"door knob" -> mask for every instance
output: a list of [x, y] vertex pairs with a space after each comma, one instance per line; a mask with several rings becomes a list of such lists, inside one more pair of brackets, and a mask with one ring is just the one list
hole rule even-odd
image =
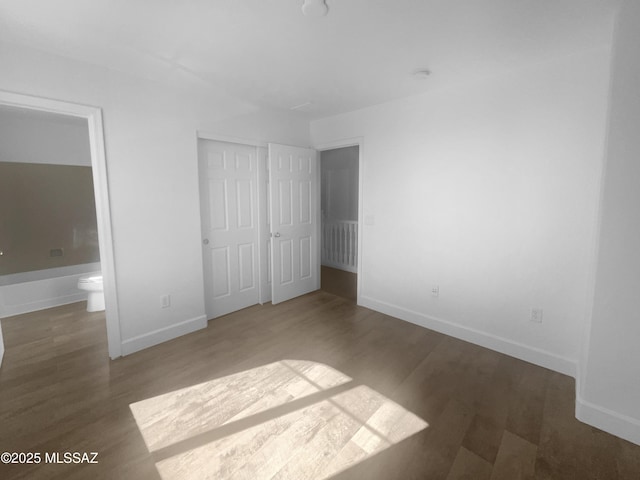
[[277, 232], [272, 235], [275, 237], [279, 237], [281, 236], [279, 232]]
[[209, 243], [209, 239], [205, 238], [204, 240], [203, 238], [203, 243], [204, 245], [208, 245]]

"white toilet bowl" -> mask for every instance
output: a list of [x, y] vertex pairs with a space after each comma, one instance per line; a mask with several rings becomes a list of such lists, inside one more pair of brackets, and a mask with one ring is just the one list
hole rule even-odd
[[85, 277], [81, 277], [78, 281], [77, 288], [88, 292], [87, 307], [87, 312], [96, 312], [105, 310], [105, 305], [102, 274], [99, 272]]

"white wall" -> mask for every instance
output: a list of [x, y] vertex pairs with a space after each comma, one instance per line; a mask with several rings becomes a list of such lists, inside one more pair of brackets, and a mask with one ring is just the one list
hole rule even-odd
[[343, 148], [329, 150], [321, 152], [321, 207], [323, 218], [338, 220], [358, 221], [358, 169], [359, 147], [353, 146]]
[[638, 240], [640, 233], [640, 99], [640, 58], [637, 53], [640, 42], [640, 2], [628, 1], [623, 4], [619, 15], [613, 50], [610, 107], [600, 226], [600, 233], [590, 334], [587, 336], [581, 369], [577, 411], [578, 418], [640, 444], [640, 244]]
[[[363, 137], [363, 215], [373, 225], [364, 225], [360, 288], [364, 305], [569, 374], [575, 373], [584, 318], [589, 262], [593, 253], [607, 101], [609, 51], [602, 49], [552, 61], [464, 87], [456, 87], [311, 122], [312, 139], [317, 145], [346, 138]], [[532, 306], [544, 309], [542, 324], [529, 322]], [[431, 286], [440, 286], [440, 297], [430, 296]]]
[[0, 107], [0, 161], [23, 163], [38, 163], [83, 166], [91, 166], [88, 127], [86, 120], [59, 115], [47, 114], [31, 110]]
[[258, 110], [243, 115], [227, 118], [206, 124], [200, 131], [211, 134], [218, 139], [240, 143], [254, 142], [264, 144], [270, 142], [305, 147], [310, 146], [309, 129], [309, 123], [301, 113], [290, 112]]
[[[291, 125], [299, 125], [298, 117], [283, 114], [271, 115], [218, 91], [210, 85], [201, 85], [195, 81], [183, 89], [172, 88], [102, 68], [3, 43], [0, 47], [0, 62], [3, 72], [0, 78], [0, 89], [15, 92], [102, 107], [103, 111], [108, 172], [123, 351], [127, 353], [205, 325], [197, 168], [196, 130], [218, 131], [248, 138], [263, 135], [273, 141], [308, 144], [308, 123], [292, 130]], [[171, 308], [160, 309], [160, 296], [171, 294]]]

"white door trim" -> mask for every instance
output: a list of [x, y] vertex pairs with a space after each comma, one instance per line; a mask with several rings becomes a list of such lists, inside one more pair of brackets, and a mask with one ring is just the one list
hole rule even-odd
[[[364, 149], [364, 137], [354, 137], [352, 138], [341, 139], [316, 145], [313, 147], [319, 152], [353, 146], [358, 146], [359, 157], [358, 158], [358, 242], [357, 253], [357, 298], [356, 303], [360, 305], [361, 294], [363, 282], [363, 277], [362, 273], [363, 265], [362, 256], [363, 258], [364, 228], [364, 212], [363, 208], [364, 188], [364, 157], [363, 153]], [[318, 182], [321, 182], [321, 175], [318, 175]], [[322, 187], [318, 184], [318, 192]], [[320, 169], [320, 160], [318, 163]]]
[[102, 116], [101, 108], [8, 92], [0, 91], [0, 105], [16, 107], [74, 116], [87, 119], [89, 135], [92, 170], [93, 176], [101, 267], [103, 276], [106, 307], [106, 324], [109, 356], [113, 359], [122, 356], [122, 344], [116, 282], [116, 276], [109, 196]]

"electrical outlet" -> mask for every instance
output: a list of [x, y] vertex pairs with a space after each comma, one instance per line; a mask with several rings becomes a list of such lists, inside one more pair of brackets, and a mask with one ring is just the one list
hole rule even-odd
[[438, 297], [439, 295], [439, 286], [437, 285], [435, 286], [433, 286], [431, 290], [431, 295], [435, 297]]
[[169, 294], [161, 296], [161, 308], [166, 308], [170, 307], [171, 303], [171, 298]]
[[530, 317], [530, 321], [536, 323], [542, 323], [543, 314], [543, 310], [539, 308], [532, 308], [531, 310]]

